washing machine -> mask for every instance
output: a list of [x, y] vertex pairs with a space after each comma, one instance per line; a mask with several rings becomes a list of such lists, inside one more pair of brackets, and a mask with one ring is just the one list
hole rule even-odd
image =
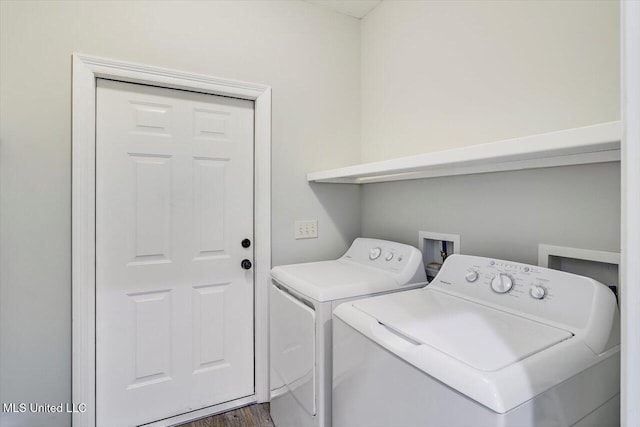
[[343, 256], [337, 260], [281, 266], [272, 269], [272, 283], [270, 289], [270, 322], [271, 386], [272, 390], [270, 410], [272, 419], [277, 427], [331, 427], [331, 396], [332, 312], [339, 304], [363, 296], [381, 294], [420, 287], [427, 284], [421, 253], [414, 247], [398, 243], [375, 239], [357, 238]]
[[559, 271], [512, 262], [466, 255], [451, 255], [429, 286], [422, 289], [352, 301], [337, 307], [334, 313], [333, 427], [441, 426], [454, 427], [538, 427], [553, 426], [606, 427], [619, 425], [620, 341], [616, 298], [609, 288], [591, 279]]

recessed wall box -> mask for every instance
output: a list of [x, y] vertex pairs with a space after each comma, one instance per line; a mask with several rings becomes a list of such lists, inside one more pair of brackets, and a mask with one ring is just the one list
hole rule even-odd
[[538, 255], [538, 265], [544, 267], [564, 271], [589, 277], [602, 283], [609, 286], [618, 286], [619, 282], [619, 275], [620, 253], [575, 248], [558, 246], [543, 244], [539, 244]]
[[448, 255], [460, 253], [460, 235], [425, 231], [419, 231], [419, 239], [418, 246], [422, 254], [428, 281], [430, 281], [438, 274], [440, 267]]

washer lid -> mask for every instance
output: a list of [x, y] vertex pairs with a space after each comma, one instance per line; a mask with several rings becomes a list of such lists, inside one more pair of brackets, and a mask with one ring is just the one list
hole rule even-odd
[[570, 332], [491, 308], [435, 290], [427, 288], [414, 291], [397, 293], [375, 298], [360, 300], [353, 303], [353, 307], [374, 318], [380, 323], [402, 336], [431, 347], [471, 367], [481, 371], [497, 371], [554, 345], [572, 336]]
[[400, 288], [399, 284], [393, 276], [384, 271], [354, 262], [340, 259], [338, 260], [297, 264], [274, 267], [271, 273], [273, 278], [283, 285], [319, 302], [330, 301], [345, 298], [377, 293]]

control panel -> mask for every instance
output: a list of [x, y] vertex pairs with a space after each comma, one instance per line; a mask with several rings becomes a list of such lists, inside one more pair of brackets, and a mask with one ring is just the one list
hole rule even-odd
[[410, 271], [413, 273], [416, 268], [416, 262], [422, 262], [422, 257], [420, 252], [414, 247], [400, 243], [377, 239], [361, 238], [357, 238], [347, 252], [343, 255], [342, 259], [360, 263], [374, 268], [378, 268], [392, 273], [396, 273], [400, 274], [404, 271]]
[[612, 299], [615, 306], [615, 299], [607, 287], [592, 279], [564, 272], [531, 265], [495, 259], [465, 255], [452, 255], [447, 260], [436, 277], [427, 288], [439, 290], [523, 315], [547, 320], [577, 328], [585, 328], [593, 315], [594, 308], [601, 304], [610, 304]]

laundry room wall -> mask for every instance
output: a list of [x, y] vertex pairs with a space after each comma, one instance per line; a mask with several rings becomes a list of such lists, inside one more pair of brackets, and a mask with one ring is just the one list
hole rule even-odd
[[[511, 2], [385, 1], [362, 20], [362, 160], [367, 162], [600, 123], [620, 119], [619, 38], [619, 3], [615, 1], [543, 1]], [[537, 263], [537, 243], [544, 243], [610, 251], [620, 251], [620, 163], [600, 164], [364, 185], [362, 235], [417, 244], [419, 230], [461, 234], [461, 252]]]
[[[70, 401], [71, 371], [71, 54], [76, 52], [269, 85], [273, 87], [272, 122], [272, 230], [273, 265], [338, 257], [360, 231], [359, 189], [352, 186], [309, 186], [304, 175], [313, 170], [359, 162], [360, 125], [359, 66], [359, 20], [301, 1], [241, 1], [111, 2], [1, 1], [0, 6], [0, 105], [2, 126], [0, 132], [0, 294], [0, 401], [5, 402], [61, 403]], [[1, 413], [0, 422], [3, 426], [69, 426], [71, 417], [65, 414], [15, 415]], [[294, 240], [294, 219], [318, 219], [319, 239]]]
[[620, 119], [620, 46], [619, 3], [615, 1], [553, 1], [537, 0], [522, 2], [498, 1], [394, 1], [384, 1], [362, 20], [362, 160], [366, 162], [541, 133]]

